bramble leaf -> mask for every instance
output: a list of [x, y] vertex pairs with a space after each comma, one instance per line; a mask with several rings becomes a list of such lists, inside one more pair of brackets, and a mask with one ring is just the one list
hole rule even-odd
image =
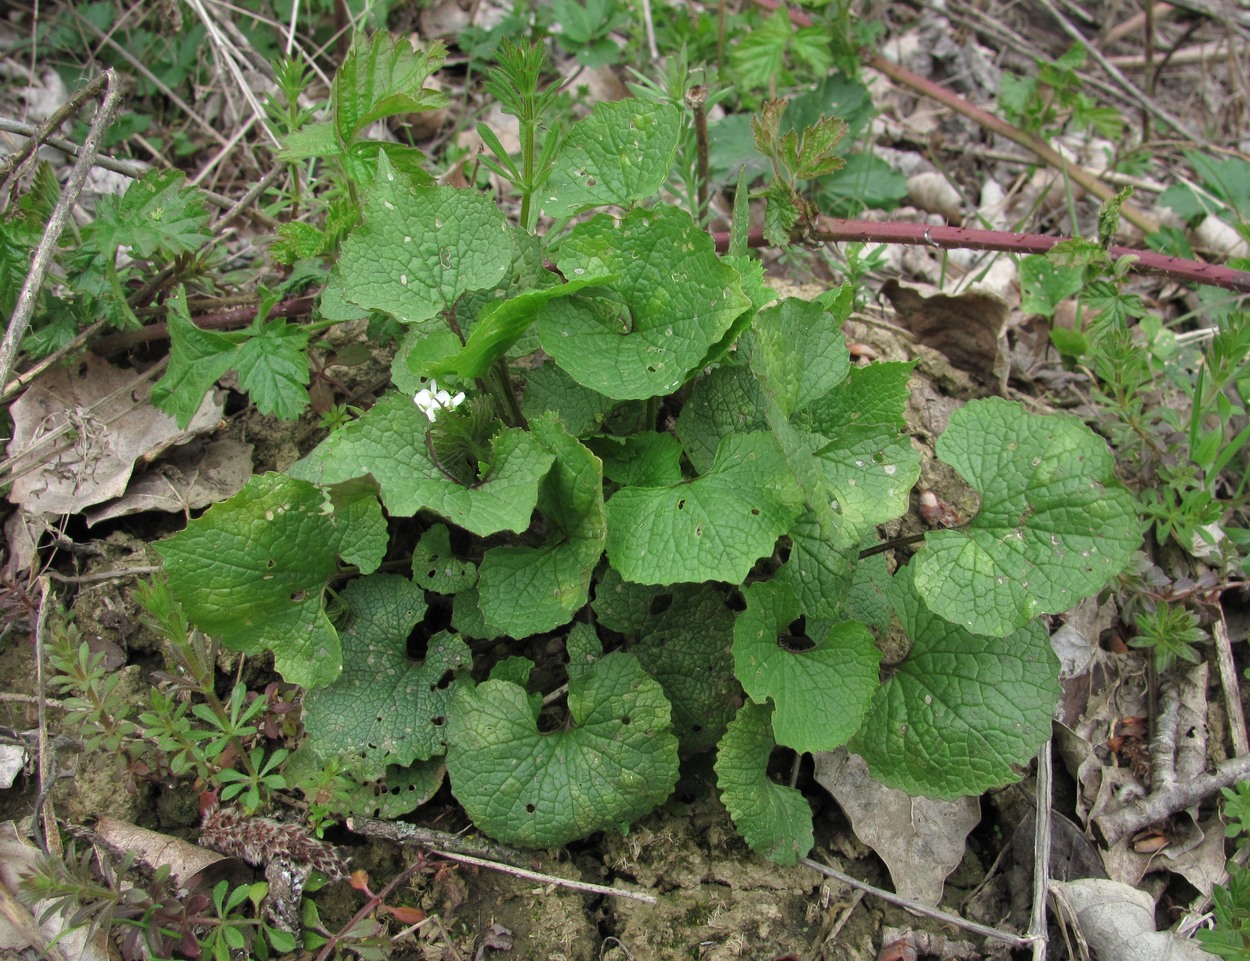
[[1017, 404], [998, 398], [973, 401], [953, 413], [936, 447], [938, 457], [956, 469], [982, 496], [979, 514], [964, 528], [929, 532], [914, 560], [916, 589], [935, 613], [980, 634], [1006, 635], [1038, 615], [1063, 612], [1099, 590], [1128, 564], [1141, 539], [1132, 498], [1115, 477], [1114, 460], [1104, 441], [1073, 416], [1031, 415]]
[[264, 322], [239, 348], [232, 365], [239, 371], [239, 386], [247, 392], [260, 411], [288, 421], [297, 417], [308, 407], [309, 362], [306, 351], [309, 335], [306, 330], [277, 319]]
[[167, 300], [166, 321], [171, 343], [169, 364], [165, 373], [152, 388], [151, 398], [153, 405], [174, 417], [179, 427], [185, 430], [201, 405], [205, 396], [217, 381], [234, 365], [238, 346], [246, 337], [239, 332], [224, 334], [199, 328], [191, 320], [183, 287], [179, 284]]
[[488, 196], [479, 192], [440, 186], [416, 186], [394, 167], [383, 150], [378, 156], [377, 177], [364, 191], [364, 221], [347, 237], [330, 284], [331, 291], [360, 309], [385, 311], [406, 324], [426, 321], [452, 306], [467, 291], [493, 288], [502, 280], [511, 262], [512, 249], [503, 215]]
[[338, 630], [343, 652], [343, 673], [329, 686], [309, 691], [304, 698], [304, 722], [311, 749], [323, 758], [341, 757], [357, 777], [371, 779], [385, 776], [388, 765], [406, 766], [444, 753], [447, 715], [456, 688], [455, 673], [471, 664], [472, 656], [468, 645], [456, 635], [443, 631], [429, 639], [426, 656], [417, 664], [408, 654], [408, 637], [427, 610], [423, 589], [408, 579], [386, 573], [353, 580], [339, 595], [349, 614]]
[[577, 122], [561, 146], [544, 191], [543, 209], [550, 216], [557, 218], [569, 217], [588, 207], [611, 205], [626, 207], [655, 194], [667, 182], [676, 152], [680, 126], [680, 113], [672, 105], [632, 98], [615, 102], [603, 101], [595, 104], [589, 116]]
[[370, 475], [377, 481], [384, 504], [393, 516], [410, 516], [426, 508], [478, 535], [485, 536], [506, 530], [520, 533], [529, 526], [531, 514], [537, 501], [539, 486], [555, 457], [527, 432], [508, 428], [492, 439], [490, 471], [481, 482], [470, 488], [443, 473], [433, 459], [425, 440], [429, 421], [408, 395], [393, 393], [385, 396], [362, 416], [338, 429], [289, 471], [290, 475], [324, 484]]
[[798, 599], [788, 585], [772, 581], [754, 583], [744, 590], [747, 607], [734, 624], [734, 670], [749, 696], [759, 704], [770, 698], [774, 704], [772, 723], [776, 742], [802, 752], [831, 750], [845, 743], [859, 727], [873, 692], [877, 689], [880, 654], [870, 633], [859, 623], [848, 621], [836, 625], [822, 635], [798, 638], [799, 644], [787, 636], [790, 625], [801, 616]]
[[551, 302], [540, 316], [538, 326], [543, 349], [579, 383], [616, 399], [644, 399], [669, 393], [685, 381], [751, 302], [741, 293], [737, 272], [717, 259], [711, 238], [680, 209], [665, 206], [650, 210], [635, 210], [618, 223], [604, 214], [577, 226], [561, 247], [559, 268], [566, 277], [620, 278], [601, 287], [599, 293], [577, 295]]
[[706, 474], [689, 482], [654, 488], [625, 488], [617, 492], [607, 503], [608, 532], [607, 551], [611, 564], [625, 579], [648, 585], [719, 580], [740, 584], [756, 560], [771, 553], [778, 537], [786, 531], [800, 512], [803, 494], [783, 462], [780, 448], [769, 433], [733, 434], [720, 444], [714, 464]]
[[719, 744], [715, 767], [721, 799], [733, 819], [735, 826], [754, 852], [778, 864], [791, 865], [809, 853], [814, 843], [811, 809], [803, 795], [795, 789], [774, 783], [767, 776], [768, 761], [774, 746], [769, 707], [748, 702], [741, 707]]
[[272, 649], [277, 670], [290, 683], [310, 688], [327, 685], [339, 675], [342, 665], [340, 638], [325, 612], [323, 593], [329, 581], [339, 573], [336, 556], [368, 573], [379, 566], [387, 544], [386, 525], [371, 485], [346, 484], [326, 492], [311, 484], [281, 474], [268, 474], [250, 479], [242, 491], [188, 523], [186, 529], [154, 545], [165, 562], [170, 592], [185, 607], [189, 620], [204, 632], [220, 636], [228, 648], [250, 654]]
[[876, 693], [862, 727], [848, 747], [865, 758], [874, 776], [888, 785], [915, 794], [945, 799], [976, 794], [1018, 779], [1012, 765], [1025, 765], [1050, 734], [1052, 714], [1059, 698], [1058, 663], [1041, 623], [1032, 621], [1003, 637], [975, 635], [929, 611], [913, 585], [914, 561], [895, 575], [887, 594], [912, 642], [908, 655]]
[[499, 841], [528, 848], [554, 847], [603, 829], [623, 829], [667, 799], [678, 777], [677, 740], [670, 731], [670, 707], [658, 682], [646, 675], [633, 655], [617, 651], [594, 662], [580, 677], [570, 674], [568, 702], [573, 727], [544, 734], [538, 730], [536, 710], [523, 687], [495, 677], [473, 688], [461, 688], [453, 699], [446, 763], [456, 797], [476, 826]]
[[568, 622], [574, 613], [586, 603], [591, 576], [603, 553], [605, 537], [602, 468], [597, 458], [549, 416], [531, 422], [531, 433], [556, 459], [539, 492], [538, 508], [548, 523], [546, 542], [539, 547], [496, 547], [487, 551], [480, 566], [478, 583], [479, 605], [489, 625], [516, 639], [552, 629]]

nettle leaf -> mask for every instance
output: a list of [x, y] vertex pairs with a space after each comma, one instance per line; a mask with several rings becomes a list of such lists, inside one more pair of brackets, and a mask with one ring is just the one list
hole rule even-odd
[[644, 669], [661, 684], [672, 706], [673, 727], [685, 754], [709, 749], [717, 743], [742, 700], [742, 692], [733, 674], [732, 647], [735, 615], [726, 605], [725, 595], [709, 584], [681, 585], [666, 588], [628, 583], [609, 567], [596, 585], [594, 608], [599, 624], [629, 636], [629, 651], [637, 656]]
[[505, 300], [493, 302], [481, 311], [475, 319], [468, 340], [457, 354], [443, 359], [431, 365], [428, 370], [429, 375], [439, 377], [450, 374], [469, 379], [481, 377], [493, 363], [504, 356], [537, 318], [541, 309], [552, 300], [568, 296], [579, 290], [617, 278], [610, 277], [601, 279], [581, 279], [540, 290], [531, 290]]
[[779, 446], [769, 433], [732, 434], [721, 443], [710, 471], [691, 481], [658, 488], [622, 488], [607, 503], [607, 553], [612, 566], [628, 580], [648, 585], [717, 580], [740, 584], [756, 560], [771, 553], [778, 537], [786, 532], [801, 510], [802, 492], [784, 464]]
[[735, 826], [754, 852], [780, 865], [792, 865], [810, 852], [814, 844], [811, 808], [799, 791], [773, 782], [767, 775], [769, 758], [775, 745], [770, 720], [771, 708], [748, 702], [738, 712], [719, 745], [715, 767], [721, 799], [733, 819]]
[[914, 560], [916, 588], [934, 612], [977, 633], [1003, 636], [1039, 615], [1065, 611], [1099, 590], [1126, 566], [1141, 540], [1132, 497], [1115, 479], [1113, 458], [1104, 441], [1075, 417], [1062, 415], [1033, 416], [1017, 404], [997, 398], [972, 401], [952, 414], [946, 431], [936, 444], [937, 454], [982, 495], [978, 516], [964, 528], [929, 532]]
[[363, 128], [376, 121], [396, 114], [421, 112], [446, 106], [449, 100], [443, 92], [432, 89], [422, 89], [426, 80], [442, 66], [447, 53], [441, 42], [436, 41], [423, 50], [415, 50], [406, 38], [396, 38], [383, 29], [368, 36], [362, 33], [357, 35], [347, 56], [337, 72], [332, 87], [332, 104], [341, 144], [350, 145]]
[[307, 389], [310, 378], [308, 358], [306, 351], [309, 335], [306, 330], [277, 319], [267, 321], [241, 344], [232, 365], [239, 372], [239, 386], [247, 392], [260, 411], [287, 420], [295, 419], [308, 407], [310, 400]]
[[679, 417], [675, 430], [694, 469], [702, 474], [710, 470], [721, 442], [736, 433], [767, 430], [769, 426], [766, 416], [767, 398], [755, 376], [746, 367], [720, 367], [696, 381]]
[[577, 295], [550, 303], [538, 319], [542, 348], [579, 383], [616, 399], [644, 399], [671, 392], [681, 385], [751, 303], [742, 293], [736, 271], [718, 260], [712, 239], [681, 210], [664, 205], [653, 210], [635, 210], [619, 222], [603, 214], [577, 226], [561, 247], [559, 266], [565, 277], [620, 278], [604, 286], [601, 295]]
[[825, 487], [839, 515], [843, 541], [838, 546], [857, 544], [874, 525], [896, 518], [908, 510], [910, 490], [919, 478], [919, 456], [906, 433], [903, 413], [908, 397], [906, 383], [913, 363], [876, 363], [863, 368], [852, 368], [846, 380], [798, 413], [794, 423], [830, 441], [822, 445], [813, 442], [813, 454], [824, 476]]
[[652, 431], [644, 431], [627, 437], [603, 436], [587, 439], [587, 446], [602, 460], [604, 476], [621, 486], [656, 487], [680, 483], [683, 479], [681, 465], [682, 448], [680, 442], [670, 434]]
[[413, 551], [412, 560], [413, 581], [424, 589], [445, 595], [452, 595], [475, 584], [477, 579], [477, 568], [472, 562], [459, 560], [454, 554], [451, 546], [449, 529], [444, 524], [435, 524], [422, 535]]
[[377, 169], [379, 155], [384, 151], [392, 168], [417, 186], [427, 186], [435, 183], [435, 178], [424, 168], [428, 157], [417, 148], [388, 141], [365, 141], [354, 142], [342, 155], [341, 159], [347, 176], [360, 185], [373, 182]]
[[496, 678], [458, 691], [453, 700], [446, 760], [454, 794], [476, 826], [499, 841], [528, 848], [554, 847], [601, 830], [622, 830], [666, 800], [678, 779], [678, 741], [670, 731], [670, 707], [659, 684], [647, 675], [633, 655], [616, 651], [594, 662], [579, 678], [570, 676], [568, 702], [573, 727], [540, 734], [535, 706], [522, 686]]
[[184, 606], [190, 621], [206, 633], [218, 635], [230, 649], [252, 654], [273, 650], [276, 668], [288, 682], [310, 688], [326, 685], [338, 677], [342, 666], [340, 639], [324, 610], [323, 594], [329, 580], [339, 573], [336, 556], [370, 574], [380, 564], [387, 545], [386, 524], [370, 485], [346, 485], [326, 492], [309, 483], [278, 473], [253, 477], [238, 494], [214, 506], [180, 532], [154, 546], [164, 560], [170, 591]]
[[1002, 637], [975, 635], [929, 611], [913, 583], [914, 561], [895, 575], [887, 594], [911, 641], [911, 650], [874, 696], [866, 719], [848, 747], [866, 759], [874, 776], [890, 786], [936, 799], [970, 796], [1019, 779], [1012, 766], [1027, 764], [1050, 734], [1052, 715], [1059, 698], [1058, 663], [1043, 627], [1034, 620]]
[[408, 324], [426, 321], [449, 308], [467, 291], [494, 288], [503, 278], [511, 262], [512, 249], [504, 217], [486, 193], [441, 186], [417, 186], [395, 169], [384, 151], [378, 154], [377, 177], [364, 191], [364, 220], [345, 241], [338, 264], [330, 284], [342, 299], [364, 310], [381, 310]]
[[208, 212], [198, 188], [182, 186], [185, 178], [180, 171], [154, 169], [129, 185], [122, 196], [102, 194], [97, 200], [96, 219], [83, 230], [85, 244], [111, 260], [121, 246], [129, 248], [133, 256], [150, 259], [160, 253], [169, 254], [192, 253], [211, 238], [208, 229]]
[[586, 604], [591, 576], [602, 555], [606, 538], [602, 467], [598, 459], [549, 416], [531, 422], [531, 433], [556, 459], [539, 492], [538, 507], [547, 523], [546, 542], [540, 547], [496, 547], [487, 551], [480, 566], [478, 584], [479, 604], [487, 622], [501, 632], [517, 639], [552, 629], [568, 622], [576, 611]]
[[429, 422], [409, 395], [394, 393], [385, 396], [359, 418], [338, 429], [289, 471], [290, 475], [324, 484], [370, 475], [377, 481], [385, 508], [394, 516], [410, 516], [425, 508], [482, 537], [503, 531], [518, 533], [528, 528], [541, 483], [554, 461], [554, 455], [527, 432], [517, 429], [502, 430], [492, 439], [490, 471], [483, 481], [470, 488], [444, 474], [433, 459], [425, 439]]
[[627, 207], [658, 192], [667, 182], [676, 153], [681, 120], [679, 111], [673, 105], [632, 98], [615, 102], [603, 101], [595, 104], [589, 116], [576, 123], [561, 146], [544, 191], [543, 209], [550, 217], [565, 218], [589, 207], [612, 205]]
[[786, 76], [785, 65], [785, 53], [795, 30], [785, 9], [778, 9], [754, 29], [746, 33], [731, 51], [730, 56], [734, 76], [743, 89], [755, 89], [767, 86]]
[[324, 758], [342, 757], [356, 776], [368, 779], [384, 777], [389, 765], [406, 766], [444, 753], [446, 722], [456, 688], [455, 673], [471, 665], [472, 655], [468, 645], [456, 635], [443, 631], [429, 639], [426, 655], [419, 664], [408, 656], [408, 636], [428, 610], [423, 589], [412, 581], [396, 575], [376, 574], [350, 582], [339, 596], [349, 613], [338, 629], [343, 652], [343, 672], [332, 685], [308, 692], [304, 699], [304, 722], [311, 749]]
[[831, 750], [845, 743], [858, 729], [877, 685], [880, 655], [873, 638], [863, 625], [853, 622], [837, 624], [821, 636], [790, 636], [791, 625], [802, 616], [799, 601], [789, 585], [769, 581], [750, 584], [744, 591], [747, 607], [735, 622], [733, 651], [735, 672], [749, 696], [759, 704], [770, 698], [775, 704], [772, 721], [776, 742], [802, 752]]
[[171, 343], [168, 369], [152, 388], [151, 399], [153, 405], [174, 417], [179, 427], [186, 429], [211, 388], [234, 364], [239, 345], [247, 336], [238, 332], [226, 334], [200, 329], [191, 319], [183, 286], [178, 285], [167, 300], [166, 321]]
[[850, 369], [850, 358], [841, 326], [850, 309], [841, 317], [834, 316], [821, 305], [793, 298], [788, 298], [779, 304], [762, 310], [753, 323], [754, 345], [750, 365], [787, 417], [825, 395], [845, 379]]
[[290, 163], [314, 158], [338, 156], [343, 152], [339, 142], [336, 127], [333, 121], [307, 123], [297, 130], [291, 131], [281, 136], [278, 158], [284, 162]]

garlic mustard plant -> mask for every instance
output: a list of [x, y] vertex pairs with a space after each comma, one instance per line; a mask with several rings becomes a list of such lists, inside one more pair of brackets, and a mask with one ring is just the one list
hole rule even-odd
[[428, 388], [424, 388], [416, 393], [414, 400], [415, 404], [426, 416], [431, 423], [435, 421], [438, 410], [451, 410], [457, 407], [465, 401], [466, 397], [465, 392], [458, 392], [453, 396], [448, 391], [439, 389], [436, 380], [431, 379]]

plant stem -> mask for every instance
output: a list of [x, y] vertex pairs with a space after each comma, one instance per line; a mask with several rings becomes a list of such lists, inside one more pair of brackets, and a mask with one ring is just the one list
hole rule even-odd
[[700, 224], [704, 223], [707, 216], [709, 203], [709, 157], [708, 130], [706, 109], [707, 89], [705, 85], [700, 84], [692, 87], [686, 93], [686, 104], [693, 111], [696, 143], [697, 183], [697, 195], [698, 209], [696, 218]]
[[[1043, 254], [1067, 238], [1033, 234], [942, 226], [842, 219], [820, 215], [798, 229], [801, 233], [799, 241], [805, 243], [849, 242], [924, 245], [944, 249], [992, 250], [1020, 254]], [[1128, 255], [1135, 258], [1133, 269], [1163, 274], [1178, 280], [1250, 293], [1250, 272], [1113, 244], [1107, 251], [1112, 260]], [[729, 232], [720, 231], [713, 234], [719, 252], [728, 249]], [[748, 242], [751, 247], [766, 246], [762, 230], [750, 231]]]
[[505, 406], [508, 420], [513, 426], [527, 428], [528, 424], [520, 405], [505, 359], [501, 358], [494, 363], [494, 371]]

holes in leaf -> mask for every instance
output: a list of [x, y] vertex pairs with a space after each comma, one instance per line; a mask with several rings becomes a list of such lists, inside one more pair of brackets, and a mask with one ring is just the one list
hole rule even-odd
[[270, 556], [267, 560], [265, 565], [267, 569], [272, 569], [276, 567], [276, 560]]
[[806, 628], [805, 617], [801, 616], [791, 623], [777, 640], [777, 645], [783, 650], [795, 653], [803, 653], [814, 649], [818, 645], [806, 635]]
[[446, 670], [440, 677], [436, 683], [431, 689], [446, 690], [454, 680], [455, 676], [455, 672], [451, 670]]
[[431, 722], [434, 726], [439, 727], [443, 726], [446, 722], [446, 718], [442, 716], [435, 716], [437, 717], [431, 718]]
[[632, 719], [628, 716], [624, 716], [620, 718], [620, 723], [623, 725], [629, 725], [632, 723]]
[[418, 661], [424, 660], [428, 651], [428, 644], [432, 635], [428, 628], [423, 623], [419, 623], [408, 636], [406, 644], [406, 653], [409, 658]]
[[683, 498], [678, 500], [677, 505], [676, 504], [678, 510], [683, 510], [686, 504], [686, 499]]
[[533, 814], [536, 810], [535, 806], [531, 803], [526, 805], [526, 812], [529, 814]]
[[646, 367], [647, 372], [653, 374], [657, 372], [657, 368], [651, 364]]
[[761, 512], [759, 508], [754, 507], [750, 509], [751, 516], [760, 516]]
[[649, 614], [653, 616], [657, 616], [669, 609], [672, 605], [675, 597], [669, 593], [665, 593], [657, 596], [652, 600], [649, 606]]
[[292, 603], [300, 603], [308, 597], [307, 592], [302, 590], [293, 592], [290, 594], [289, 599]]

